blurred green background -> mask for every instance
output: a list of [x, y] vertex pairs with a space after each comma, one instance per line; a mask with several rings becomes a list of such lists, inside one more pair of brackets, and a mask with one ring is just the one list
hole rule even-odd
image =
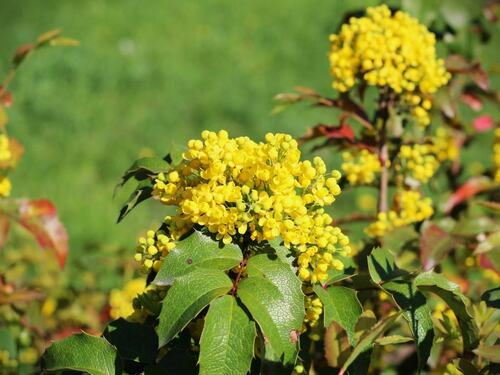
[[[231, 134], [262, 138], [267, 131], [287, 132], [297, 137], [319, 121], [336, 122], [331, 113], [298, 106], [275, 116], [271, 115], [274, 94], [291, 90], [296, 85], [312, 87], [327, 95], [331, 95], [327, 56], [329, 34], [336, 31], [346, 12], [382, 3], [378, 1], [317, 0], [313, 1], [259, 0], [248, 1], [220, 0], [187, 1], [127, 0], [73, 2], [56, 0], [1, 0], [0, 5], [0, 74], [5, 74], [15, 48], [49, 29], [62, 28], [65, 35], [81, 41], [79, 48], [42, 49], [24, 64], [11, 87], [15, 101], [10, 111], [9, 132], [26, 146], [24, 158], [13, 176], [13, 196], [45, 197], [54, 201], [69, 232], [71, 248], [68, 273], [82, 265], [91, 269], [106, 263], [109, 252], [101, 249], [121, 247], [128, 249], [118, 254], [132, 256], [137, 235], [162, 217], [158, 205], [144, 204], [117, 226], [116, 219], [120, 206], [130, 191], [131, 185], [113, 200], [112, 191], [121, 174], [139, 155], [152, 152], [163, 156], [174, 144], [182, 144], [205, 129], [227, 129]], [[440, 29], [442, 18], [455, 27], [453, 39], [449, 44], [458, 52], [471, 56], [479, 56], [488, 70], [497, 58], [499, 33], [494, 30], [489, 48], [473, 45], [473, 34], [461, 29], [482, 12], [478, 0], [407, 1], [387, 1], [392, 6], [403, 7], [426, 23]], [[120, 282], [103, 273], [103, 287], [116, 285]], [[331, 168], [340, 168], [334, 159], [328, 158]], [[483, 160], [488, 164], [489, 155], [482, 155]]]

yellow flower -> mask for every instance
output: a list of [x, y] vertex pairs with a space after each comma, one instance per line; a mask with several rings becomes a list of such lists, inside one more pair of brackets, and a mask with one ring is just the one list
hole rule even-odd
[[[167, 175], [159, 173], [154, 184], [153, 196], [164, 204], [178, 207], [174, 216], [166, 218], [165, 223], [170, 232], [166, 246], [196, 226], [205, 228], [225, 244], [242, 241], [258, 243], [281, 238], [286, 246], [295, 252], [299, 268], [298, 274], [301, 279], [313, 283], [326, 281], [328, 269], [342, 269], [343, 265], [334, 255], [346, 255], [350, 253], [349, 239], [336, 227], [330, 225], [333, 219], [324, 209], [333, 203], [341, 191], [338, 181], [341, 176], [337, 170], [327, 174], [326, 164], [317, 156], [311, 161], [301, 161], [297, 142], [290, 135], [282, 134], [267, 134], [264, 142], [257, 143], [246, 137], [230, 138], [227, 131], [215, 132], [203, 131], [201, 140], [190, 140], [182, 162]], [[150, 237], [141, 239], [137, 255], [147, 268], [154, 267], [154, 262], [169, 253], [162, 250], [155, 253], [153, 248], [158, 246], [153, 231]]]
[[444, 128], [438, 128], [435, 135], [432, 139], [432, 143], [431, 148], [432, 152], [436, 157], [440, 161], [454, 160], [458, 158], [459, 154], [459, 150], [452, 134], [448, 129]]
[[0, 197], [5, 198], [3, 197], [8, 197], [10, 194], [12, 186], [10, 180], [6, 177], [0, 177]]
[[314, 295], [311, 296], [306, 294], [305, 299], [305, 311], [304, 324], [302, 330], [303, 331], [307, 330], [307, 326], [311, 327], [316, 327], [323, 311], [323, 305], [319, 298]]
[[115, 289], [111, 290], [109, 303], [110, 305], [110, 316], [114, 319], [123, 318], [127, 318], [133, 314], [134, 310], [132, 302], [135, 297], [146, 289], [146, 281], [142, 278], [139, 278], [128, 281], [124, 286], [123, 289]]
[[409, 190], [398, 190], [394, 198], [395, 207], [387, 213], [383, 212], [379, 213], [376, 221], [370, 224], [364, 231], [371, 237], [382, 237], [388, 232], [396, 228], [425, 220], [433, 214], [432, 200], [429, 198], [423, 197], [420, 192]]
[[331, 46], [329, 57], [331, 73], [334, 79], [332, 85], [338, 91], [345, 92], [352, 88], [356, 83], [362, 81], [371, 86], [388, 87], [398, 94], [402, 94], [405, 103], [410, 106], [412, 114], [416, 117], [418, 123], [424, 126], [430, 124], [428, 113], [432, 105], [427, 97], [449, 81], [451, 75], [446, 71], [443, 59], [438, 59], [436, 53], [436, 37], [426, 27], [404, 12], [398, 11], [393, 14], [386, 5], [368, 8], [364, 17], [357, 18], [351, 17], [348, 22], [342, 26], [338, 34], [330, 36]]
[[341, 167], [346, 176], [347, 179], [351, 185], [365, 185], [373, 183], [377, 173], [381, 172], [381, 164], [377, 155], [365, 149], [358, 151], [346, 151], [342, 153], [343, 162]]
[[12, 154], [10, 148], [10, 142], [8, 137], [4, 134], [0, 134], [0, 162], [4, 162], [9, 160], [12, 156]]
[[426, 183], [435, 173], [439, 167], [439, 163], [437, 158], [432, 152], [433, 150], [431, 145], [423, 144], [414, 144], [413, 146], [405, 145], [401, 146], [398, 156], [399, 162], [396, 166], [396, 170], [397, 170], [403, 173], [404, 177], [410, 177], [422, 183]]
[[142, 264], [145, 271], [149, 271], [152, 267], [157, 272], [161, 266], [162, 258], [168, 254], [175, 247], [175, 243], [172, 238], [160, 230], [158, 231], [149, 230], [144, 237], [140, 237], [136, 248], [135, 260]]

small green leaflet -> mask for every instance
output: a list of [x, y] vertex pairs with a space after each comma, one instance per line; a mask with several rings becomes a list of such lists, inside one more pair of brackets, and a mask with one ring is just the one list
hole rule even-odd
[[200, 342], [200, 355], [199, 362], [201, 375], [244, 375], [249, 372], [254, 350], [254, 343], [256, 335], [256, 330], [255, 323], [251, 321], [247, 314], [239, 305], [235, 297], [229, 295], [225, 295], [216, 299], [211, 303], [206, 317], [203, 331]]
[[159, 317], [159, 323], [156, 329], [159, 340], [159, 347], [163, 346], [171, 340], [214, 299], [227, 293], [232, 287], [232, 282], [229, 278], [223, 271], [211, 269], [197, 268], [187, 274], [176, 279], [176, 280], [163, 301], [161, 311]]
[[228, 270], [238, 265], [243, 259], [241, 250], [236, 244], [229, 244], [222, 247], [218, 242], [205, 235], [200, 232], [195, 230], [192, 234], [182, 240], [177, 242], [175, 247], [164, 260], [160, 269], [153, 282], [153, 284], [161, 286], [170, 285], [174, 282], [177, 277], [185, 275], [195, 268], [202, 268], [222, 270]]
[[363, 311], [360, 303], [357, 298], [355, 290], [341, 286], [330, 286], [325, 289], [319, 285], [314, 285], [314, 291], [324, 305], [324, 326], [327, 327], [334, 321], [341, 325], [340, 326], [346, 330], [351, 345], [354, 345], [356, 341], [355, 336], [355, 327], [359, 317]]
[[42, 358], [42, 369], [46, 371], [73, 370], [85, 372], [91, 375], [117, 375], [122, 373], [122, 361], [119, 357], [116, 349], [107, 341], [103, 338], [89, 335], [85, 333], [80, 333], [54, 343], [47, 349]]

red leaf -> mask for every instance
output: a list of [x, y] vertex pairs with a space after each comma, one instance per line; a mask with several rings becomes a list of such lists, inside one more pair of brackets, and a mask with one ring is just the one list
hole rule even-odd
[[471, 178], [467, 181], [452, 194], [448, 200], [445, 206], [445, 213], [450, 213], [453, 208], [459, 204], [480, 193], [490, 188], [491, 184], [489, 179], [484, 176]]
[[492, 117], [488, 115], [483, 115], [474, 119], [473, 124], [474, 129], [478, 132], [484, 132], [489, 130], [493, 128], [494, 126], [494, 122]]
[[499, 271], [495, 266], [492, 261], [488, 258], [487, 254], [480, 254], [479, 257], [479, 266], [482, 268], [490, 269], [494, 271], [498, 274], [500, 275]]
[[66, 230], [59, 220], [55, 206], [50, 201], [43, 199], [32, 200], [26, 199], [17, 200], [18, 206], [18, 217], [15, 218], [21, 225], [31, 232], [41, 247], [45, 249], [53, 251], [61, 267], [64, 267], [68, 252], [68, 238]]
[[4, 104], [3, 105], [8, 108], [9, 107], [13, 104], [13, 97], [11, 92], [9, 91], [3, 91], [3, 89], [4, 88], [0, 87], [0, 94], [1, 92], [0, 99], [0, 104]]
[[26, 44], [17, 48], [14, 56], [13, 61], [14, 65], [19, 65], [26, 57], [29, 53], [35, 49], [35, 45], [31, 44]]
[[347, 140], [354, 143], [355, 137], [354, 132], [350, 126], [344, 121], [338, 126], [331, 126], [323, 124], [319, 124], [311, 128], [299, 139], [301, 143], [312, 140], [317, 138], [324, 137], [328, 139], [334, 139]]
[[435, 223], [428, 223], [423, 227], [420, 239], [420, 255], [422, 264], [425, 271], [429, 270], [436, 266], [456, 245], [456, 242], [450, 234], [445, 231]]
[[482, 109], [483, 105], [481, 99], [476, 95], [470, 92], [464, 92], [460, 97], [461, 101], [467, 105], [472, 109], [475, 111], [479, 111]]

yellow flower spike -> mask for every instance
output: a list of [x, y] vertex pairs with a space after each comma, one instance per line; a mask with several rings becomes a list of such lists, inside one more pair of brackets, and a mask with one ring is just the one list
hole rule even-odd
[[424, 220], [433, 215], [434, 211], [432, 205], [432, 199], [423, 197], [420, 192], [409, 190], [398, 190], [394, 198], [398, 211], [392, 210], [387, 214], [385, 213], [379, 213], [376, 221], [370, 224], [364, 231], [371, 237], [381, 237], [395, 228], [419, 222]]
[[368, 8], [364, 17], [351, 17], [348, 23], [342, 25], [339, 34], [330, 36], [331, 47], [329, 57], [331, 73], [334, 79], [332, 85], [337, 91], [344, 92], [350, 90], [356, 83], [362, 80], [369, 85], [382, 87], [387, 86], [397, 93], [402, 94], [403, 100], [411, 107], [418, 124], [425, 126], [431, 122], [428, 113], [432, 105], [426, 96], [433, 93], [440, 87], [446, 84], [450, 78], [450, 74], [446, 71], [443, 60], [436, 57], [435, 36], [416, 20], [404, 12], [398, 11], [393, 14], [385, 4], [376, 7]]

